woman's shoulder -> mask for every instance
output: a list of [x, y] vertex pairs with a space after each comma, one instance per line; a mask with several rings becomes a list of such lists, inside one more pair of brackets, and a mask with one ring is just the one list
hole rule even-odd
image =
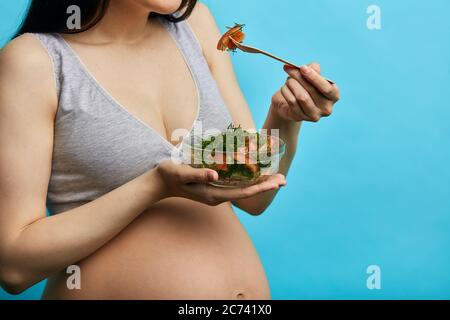
[[208, 35], [210, 28], [216, 26], [215, 20], [209, 8], [203, 2], [198, 2], [192, 12], [190, 16], [188, 17], [187, 22], [194, 28], [196, 33], [200, 36]]
[[5, 45], [0, 51], [0, 70], [2, 70], [0, 76], [2, 76], [6, 73], [12, 72], [26, 75], [31, 73], [35, 74], [37, 73], [43, 76], [51, 76], [51, 73], [47, 75], [45, 71], [52, 70], [46, 67], [51, 67], [51, 60], [46, 50], [37, 38], [32, 34], [24, 34], [15, 38]]
[[197, 37], [207, 58], [213, 49], [215, 50], [217, 41], [220, 37], [220, 33], [213, 15], [209, 8], [202, 2], [198, 2], [192, 12], [187, 21], [193, 30]]
[[46, 96], [50, 103], [54, 102], [55, 90], [53, 78], [53, 67], [51, 59], [46, 50], [39, 41], [33, 34], [24, 34], [12, 40], [0, 50], [0, 81], [3, 85], [0, 88], [0, 94], [4, 95], [9, 92], [20, 92], [25, 93], [28, 98], [32, 100], [33, 95], [40, 96]]
[[192, 13], [188, 19], [197, 18], [207, 18], [205, 17], [211, 16], [211, 12], [208, 7], [207, 5], [202, 2], [197, 2]]
[[13, 63], [18, 62], [26, 64], [28, 66], [47, 61], [49, 58], [47, 54], [45, 49], [34, 34], [26, 33], [15, 38], [5, 45], [0, 51], [0, 60], [8, 60], [8, 62]]

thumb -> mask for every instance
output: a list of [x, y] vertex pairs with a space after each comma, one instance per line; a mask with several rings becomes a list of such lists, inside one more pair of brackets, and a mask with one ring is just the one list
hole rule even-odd
[[181, 179], [183, 183], [206, 183], [214, 181], [218, 179], [218, 175], [217, 172], [211, 169], [201, 168], [203, 169], [192, 168], [191, 166], [187, 165], [186, 165], [181, 174]]

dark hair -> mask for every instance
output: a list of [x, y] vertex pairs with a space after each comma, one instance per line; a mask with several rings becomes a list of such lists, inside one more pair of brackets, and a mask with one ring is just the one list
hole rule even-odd
[[[77, 33], [85, 31], [97, 24], [103, 17], [108, 7], [110, 0], [32, 0], [25, 19], [20, 28], [16, 36], [29, 32], [34, 33]], [[155, 16], [160, 16], [169, 21], [176, 22], [182, 21], [189, 17], [198, 0], [182, 0], [181, 6], [177, 11], [177, 15], [172, 14], [166, 15], [162, 15], [153, 13], [148, 17]], [[68, 17], [67, 8], [72, 5], [77, 5], [81, 10], [82, 14], [81, 29], [71, 30], [67, 28], [66, 23]]]

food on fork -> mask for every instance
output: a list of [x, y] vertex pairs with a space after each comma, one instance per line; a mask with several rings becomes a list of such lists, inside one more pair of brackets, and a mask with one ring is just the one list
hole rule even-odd
[[229, 29], [220, 39], [217, 45], [217, 49], [221, 51], [230, 51], [235, 52], [236, 50], [236, 46], [230, 38], [230, 36], [234, 40], [239, 43], [242, 43], [245, 38], [245, 34], [243, 32], [243, 27], [246, 25], [242, 24], [235, 23], [235, 27], [226, 27]]

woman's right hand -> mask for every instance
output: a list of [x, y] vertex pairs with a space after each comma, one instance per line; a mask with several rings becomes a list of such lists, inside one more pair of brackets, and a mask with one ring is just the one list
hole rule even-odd
[[258, 184], [245, 187], [227, 188], [214, 187], [208, 183], [218, 180], [219, 177], [217, 172], [213, 170], [204, 168], [197, 169], [185, 164], [176, 164], [171, 160], [165, 160], [155, 168], [155, 172], [161, 183], [162, 191], [162, 198], [175, 197], [183, 197], [209, 205], [214, 206], [222, 203], [250, 197], [272, 190], [276, 190], [286, 185], [285, 175], [280, 174], [273, 175]]

